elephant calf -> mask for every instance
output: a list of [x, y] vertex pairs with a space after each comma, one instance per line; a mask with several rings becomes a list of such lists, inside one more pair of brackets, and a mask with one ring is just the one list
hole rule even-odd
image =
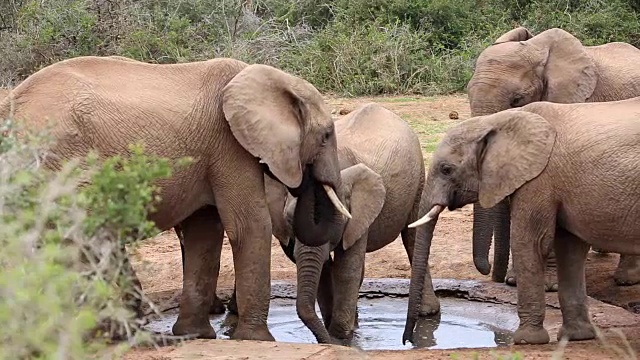
[[[558, 294], [563, 320], [557, 339], [586, 340], [595, 338], [595, 331], [588, 314], [585, 278], [585, 262], [590, 246], [621, 254], [640, 255], [640, 133], [640, 97], [620, 101], [583, 104], [563, 104], [540, 102], [486, 116], [474, 117], [450, 129], [435, 151], [424, 189], [431, 210], [411, 227], [424, 224], [431, 238], [439, 213], [446, 208], [453, 210], [477, 201], [486, 209], [505, 202], [511, 218], [510, 242], [513, 249], [515, 271], [518, 279], [518, 310], [520, 325], [514, 335], [515, 344], [544, 344], [550, 341], [549, 335], [542, 325], [545, 315], [545, 262], [551, 250], [555, 250], [558, 272]], [[421, 294], [413, 291], [409, 298], [418, 298]]]
[[[285, 193], [270, 186], [267, 190], [273, 220], [275, 233], [287, 255], [297, 265], [297, 311], [300, 318], [313, 333], [319, 343], [333, 342], [333, 338], [342, 341], [351, 339], [357, 322], [357, 305], [359, 290], [363, 280], [365, 253], [375, 251], [391, 243], [400, 235], [413, 267], [428, 274], [427, 259], [414, 257], [414, 244], [416, 240], [416, 230], [405, 227], [419, 217], [425, 171], [419, 139], [406, 122], [390, 111], [379, 105], [371, 103], [362, 106], [345, 117], [335, 122], [342, 185], [339, 192], [353, 219], [341, 218], [329, 227], [313, 228], [299, 224], [293, 215], [296, 208], [301, 206], [304, 199], [288, 196], [285, 203]], [[441, 305], [434, 293], [430, 277], [426, 277], [424, 284], [421, 312], [425, 314], [437, 314]], [[325, 232], [337, 232], [341, 234], [339, 241], [317, 247], [304, 246], [297, 238], [303, 231], [308, 237], [321, 236]], [[320, 321], [315, 311], [316, 294], [324, 324]], [[430, 244], [417, 240], [427, 249]], [[282, 186], [271, 181], [272, 186]], [[284, 210], [284, 217], [277, 216]]]

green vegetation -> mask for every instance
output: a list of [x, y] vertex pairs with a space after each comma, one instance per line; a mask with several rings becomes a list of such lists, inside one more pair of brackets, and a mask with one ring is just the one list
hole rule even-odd
[[635, 0], [275, 0], [13, 0], [0, 1], [0, 85], [14, 84], [40, 68], [53, 62], [79, 55], [122, 55], [149, 62], [170, 63], [222, 57], [233, 57], [252, 63], [267, 63], [303, 77], [323, 91], [346, 95], [409, 94], [443, 94], [462, 91], [471, 75], [474, 61], [479, 52], [501, 34], [520, 24], [537, 33], [551, 27], [561, 27], [571, 32], [589, 46], [618, 40], [640, 46], [640, 7]]
[[[2, 123], [0, 143], [0, 253], [0, 293], [3, 299], [0, 303], [0, 359], [32, 358], [45, 359], [85, 359], [99, 351], [111, 354], [125, 350], [128, 345], [151, 340], [149, 334], [139, 330], [130, 304], [141, 296], [133, 284], [131, 273], [127, 271], [124, 245], [135, 245], [136, 241], [157, 234], [156, 228], [146, 219], [159, 195], [153, 181], [170, 175], [172, 168], [167, 160], [145, 156], [141, 146], [132, 146], [130, 156], [109, 158], [102, 161], [91, 155], [82, 167], [79, 161], [68, 162], [57, 172], [47, 171], [43, 166], [47, 137], [41, 135], [18, 139], [9, 121]], [[129, 340], [116, 346], [106, 347], [113, 338]]]

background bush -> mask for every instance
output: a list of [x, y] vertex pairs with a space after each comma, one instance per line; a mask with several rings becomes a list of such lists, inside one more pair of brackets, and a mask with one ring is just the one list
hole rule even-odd
[[[171, 174], [168, 160], [145, 156], [141, 146], [133, 146], [129, 157], [115, 157], [100, 161], [91, 155], [82, 169], [77, 161], [67, 163], [59, 172], [46, 171], [42, 166], [46, 156], [47, 139], [44, 135], [18, 139], [8, 121], [1, 124], [0, 151], [0, 296], [0, 359], [86, 359], [100, 351], [104, 355], [114, 355], [131, 344], [152, 340], [149, 334], [140, 330], [129, 302], [141, 297], [126, 267], [125, 245], [135, 245], [137, 241], [157, 234], [157, 230], [146, 218], [159, 196], [153, 181]], [[107, 347], [112, 339], [129, 340], [119, 344]]]
[[640, 7], [635, 0], [262, 0], [5, 0], [0, 5], [0, 86], [15, 84], [40, 68], [53, 62], [78, 55], [123, 55], [147, 62], [170, 63], [207, 59], [215, 57], [234, 57], [250, 63], [267, 63], [304, 77], [323, 91], [347, 95], [367, 95], [403, 93], [438, 94], [462, 91], [471, 75], [473, 63], [479, 52], [501, 34], [518, 25], [526, 26], [536, 33], [552, 27], [561, 27], [575, 34], [586, 46], [621, 40], [640, 47]]

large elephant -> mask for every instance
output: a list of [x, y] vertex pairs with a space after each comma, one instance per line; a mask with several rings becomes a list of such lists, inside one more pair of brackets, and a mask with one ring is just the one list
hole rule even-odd
[[[87, 56], [61, 61], [38, 71], [16, 87], [0, 105], [0, 116], [12, 115], [29, 129], [39, 129], [52, 119], [55, 143], [51, 147], [46, 166], [56, 170], [65, 159], [83, 156], [94, 149], [102, 156], [127, 155], [129, 144], [142, 141], [149, 153], [172, 159], [190, 156], [195, 162], [174, 172], [173, 176], [157, 181], [163, 198], [150, 218], [161, 231], [181, 224], [184, 237], [186, 259], [179, 317], [173, 327], [174, 335], [193, 335], [204, 338], [215, 338], [216, 334], [209, 322], [208, 313], [217, 279], [216, 266], [223, 237], [223, 224], [232, 245], [237, 283], [239, 322], [232, 337], [238, 339], [274, 340], [266, 324], [269, 303], [271, 222], [264, 189], [264, 174], [274, 177], [296, 196], [306, 199], [304, 205], [315, 208], [316, 217], [309, 220], [310, 209], [296, 208], [296, 219], [310, 226], [328, 226], [348, 214], [335, 192], [341, 185], [334, 123], [320, 93], [306, 81], [269, 66], [248, 64], [232, 59], [220, 59], [172, 65], [156, 65], [117, 58]], [[328, 237], [299, 237], [303, 243], [312, 246], [336, 241]]]
[[[413, 268], [426, 274], [420, 312], [424, 315], [438, 314], [441, 306], [434, 292], [429, 272], [427, 258], [430, 244], [415, 238], [427, 233], [405, 227], [427, 211], [420, 213], [424, 182], [424, 161], [418, 137], [407, 123], [391, 111], [376, 103], [367, 103], [335, 123], [338, 142], [338, 154], [342, 176], [342, 196], [353, 217], [339, 226], [325, 231], [338, 231], [341, 235], [340, 241], [317, 247], [309, 247], [296, 240], [302, 233], [311, 231], [296, 222], [293, 210], [301, 201], [289, 196], [285, 207], [284, 230], [275, 233], [288, 257], [297, 265], [297, 297], [296, 308], [299, 317], [321, 343], [351, 341], [357, 322], [357, 301], [364, 274], [365, 253], [376, 251], [391, 243], [400, 235]], [[315, 311], [316, 299], [320, 308], [323, 322], [319, 319]], [[281, 209], [282, 201], [273, 201], [275, 212]], [[416, 243], [422, 244], [423, 249], [413, 249]], [[312, 236], [323, 236], [320, 232]]]
[[[363, 105], [345, 117], [335, 122], [339, 161], [342, 177], [340, 193], [353, 218], [322, 229], [316, 229], [296, 220], [294, 209], [299, 209], [304, 198], [293, 198], [280, 183], [266, 177], [265, 182], [268, 204], [273, 226], [273, 234], [280, 242], [285, 254], [297, 265], [297, 311], [300, 318], [314, 334], [319, 343], [332, 342], [331, 335], [340, 342], [350, 339], [357, 322], [356, 306], [364, 269], [365, 252], [375, 251], [389, 244], [400, 235], [414, 271], [426, 274], [422, 290], [420, 314], [425, 316], [440, 313], [440, 303], [434, 292], [428, 267], [428, 259], [430, 244], [419, 238], [427, 235], [423, 229], [409, 229], [405, 227], [428, 210], [422, 200], [424, 180], [424, 162], [418, 137], [404, 120], [379, 104], [369, 103]], [[321, 246], [311, 247], [299, 241], [300, 236], [325, 237], [327, 233], [336, 233], [330, 237], [337, 240]], [[216, 297], [210, 308], [211, 314], [225, 311], [222, 302]], [[231, 313], [237, 313], [235, 290], [228, 308]], [[315, 312], [316, 295], [321, 311], [324, 325]], [[330, 258], [330, 251], [334, 251], [334, 259]], [[182, 240], [182, 234], [178, 230], [178, 237]], [[414, 244], [422, 244], [414, 250]]]
[[[520, 107], [536, 101], [547, 101], [557, 103], [575, 103], [615, 101], [640, 96], [640, 50], [627, 43], [617, 42], [596, 46], [583, 46], [577, 38], [562, 29], [555, 28], [544, 31], [535, 36], [526, 28], [518, 27], [501, 36], [480, 54], [476, 62], [474, 73], [467, 86], [472, 116], [488, 115], [506, 109]], [[492, 234], [495, 238], [494, 261], [492, 280], [499, 282], [505, 281], [510, 285], [516, 285], [516, 277], [513, 271], [513, 257], [507, 273], [509, 253], [509, 217], [505, 202], [490, 209], [483, 208], [476, 201], [474, 205], [473, 236], [474, 263], [480, 272], [486, 275], [492, 270], [488, 258]], [[614, 275], [615, 282], [620, 285], [632, 285], [640, 282], [640, 256], [621, 255], [618, 267]], [[549, 258], [546, 285], [547, 291], [554, 291], [558, 288], [555, 273], [555, 256], [552, 250]]]
[[[508, 198], [511, 221], [511, 234], [515, 271], [519, 280], [517, 288], [520, 324], [514, 335], [515, 343], [543, 344], [549, 342], [549, 336], [543, 325], [545, 314], [545, 261], [552, 247], [555, 251], [558, 270], [558, 296], [563, 317], [563, 324], [557, 339], [579, 340], [594, 339], [595, 331], [588, 314], [585, 275], [585, 262], [590, 245], [612, 252], [640, 256], [640, 120], [640, 97], [620, 101], [579, 104], [562, 104], [547, 102], [536, 102], [517, 109], [505, 110], [492, 115], [471, 118], [450, 129], [435, 150], [425, 186], [431, 210], [410, 228], [424, 224], [431, 237], [440, 212], [446, 208], [453, 210], [477, 201], [488, 209]], [[419, 297], [420, 293], [411, 293], [410, 297]]]

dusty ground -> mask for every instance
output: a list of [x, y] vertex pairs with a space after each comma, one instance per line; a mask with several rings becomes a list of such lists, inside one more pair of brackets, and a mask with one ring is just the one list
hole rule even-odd
[[[469, 117], [469, 109], [465, 94], [445, 97], [404, 97], [343, 99], [327, 98], [338, 117], [362, 103], [373, 101], [378, 102], [399, 115], [411, 124], [420, 137], [427, 163], [430, 153], [446, 128]], [[175, 299], [180, 293], [182, 279], [179, 243], [173, 232], [169, 231], [144, 242], [134, 252], [134, 265], [138, 270], [144, 290], [162, 309], [176, 304]], [[433, 278], [476, 279], [485, 281], [489, 278], [479, 274], [473, 265], [471, 255], [471, 231], [472, 219], [471, 206], [458, 211], [442, 213], [438, 223], [431, 251], [430, 264]], [[207, 342], [193, 342], [192, 355], [198, 353], [202, 356], [227, 359], [244, 358], [257, 358], [269, 353], [280, 354], [279, 358], [324, 358], [354, 358], [356, 353], [318, 345], [242, 344], [243, 355], [238, 354], [236, 342], [221, 340], [214, 346], [206, 346]], [[587, 276], [589, 295], [608, 303], [624, 306], [631, 302], [640, 301], [640, 286], [618, 287], [613, 284], [612, 275], [617, 263], [618, 255], [604, 255], [590, 254]], [[376, 252], [367, 254], [365, 277], [370, 278], [410, 278], [410, 269], [408, 259], [399, 237], [394, 243]], [[475, 350], [453, 351], [391, 351], [366, 352], [367, 358], [401, 358], [405, 359], [430, 358], [449, 358], [449, 354], [456, 352], [462, 358], [469, 358]], [[274, 237], [272, 249], [272, 280], [295, 280], [295, 267], [284, 255]], [[587, 342], [568, 346], [567, 350], [571, 359], [602, 358], [621, 358], [608, 355], [606, 348], [596, 342]], [[233, 288], [233, 265], [229, 242], [224, 243], [219, 284], [220, 289]], [[155, 351], [136, 351], [130, 354], [131, 358], [159, 359], [186, 358], [184, 350], [166, 347]], [[550, 359], [556, 345], [538, 347], [517, 347], [511, 350], [523, 352], [526, 358]], [[638, 352], [640, 332], [634, 330], [627, 334]], [[493, 358], [493, 351], [481, 350], [482, 358]], [[280, 349], [276, 353], [265, 349]]]

